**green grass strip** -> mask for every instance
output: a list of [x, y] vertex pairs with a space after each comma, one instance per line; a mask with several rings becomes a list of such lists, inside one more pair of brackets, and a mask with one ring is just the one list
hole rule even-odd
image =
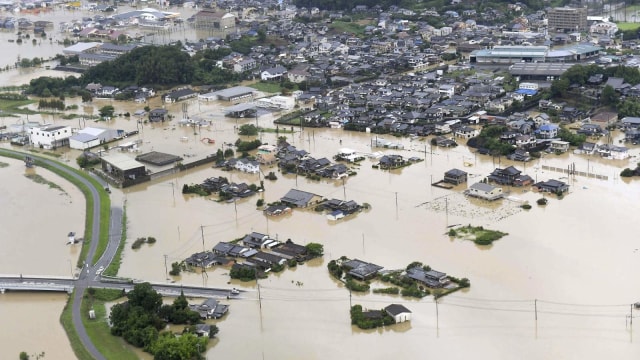
[[[126, 343], [122, 338], [111, 335], [105, 302], [117, 300], [123, 296], [122, 291], [110, 289], [90, 289], [85, 293], [81, 307], [81, 313], [82, 321], [89, 337], [99, 352], [107, 359], [128, 360], [136, 360], [139, 358]], [[95, 312], [95, 319], [89, 319], [89, 312], [92, 308]]]
[[66, 333], [71, 345], [72, 349], [78, 360], [95, 360], [91, 355], [86, 349], [83, 345], [79, 337], [73, 324], [72, 315], [72, 311], [74, 300], [74, 296], [75, 295], [71, 294], [65, 307], [60, 317], [60, 321]]
[[122, 228], [121, 239], [118, 248], [114, 257], [111, 262], [103, 273], [103, 275], [110, 276], [117, 276], [120, 267], [122, 262], [122, 254], [127, 237], [127, 223], [126, 206], [123, 207], [122, 224]]

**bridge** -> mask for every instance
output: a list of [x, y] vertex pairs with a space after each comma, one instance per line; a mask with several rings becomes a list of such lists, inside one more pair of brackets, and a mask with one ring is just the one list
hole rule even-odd
[[[59, 292], [65, 292], [71, 294], [78, 280], [74, 278], [66, 277], [51, 277], [16, 275], [0, 275], [0, 293], [5, 293], [6, 291]], [[188, 297], [213, 298], [223, 299], [227, 298], [240, 299], [249, 299], [255, 297], [248, 295], [252, 292], [244, 290], [239, 290], [239, 294], [231, 295], [231, 289], [219, 288], [212, 288], [171, 283], [171, 284], [151, 283], [152, 287], [160, 294], [164, 296], [178, 296], [181, 292]], [[142, 282], [127, 279], [107, 278], [100, 278], [96, 281], [92, 281], [90, 286], [94, 288], [111, 289], [120, 289], [126, 292], [130, 291], [134, 288], [135, 284]]]

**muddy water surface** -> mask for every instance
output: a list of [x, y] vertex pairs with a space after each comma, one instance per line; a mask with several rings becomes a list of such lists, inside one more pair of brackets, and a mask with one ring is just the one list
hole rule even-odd
[[[343, 146], [368, 154], [378, 152], [420, 157], [425, 160], [400, 170], [384, 171], [371, 168], [375, 161], [367, 159], [353, 168], [358, 174], [343, 181], [315, 181], [279, 173], [277, 182], [265, 181], [265, 192], [236, 203], [219, 203], [213, 198], [181, 195], [182, 184], [198, 183], [210, 176], [225, 176], [236, 182], [259, 183], [261, 176], [223, 171], [206, 166], [121, 191], [114, 190], [112, 202], [127, 205], [129, 243], [137, 237], [154, 236], [159, 242], [134, 251], [127, 244], [120, 275], [139, 279], [211, 286], [237, 286], [248, 290], [244, 300], [231, 301], [230, 314], [220, 322], [219, 340], [208, 352], [208, 358], [321, 359], [339, 355], [349, 358], [385, 358], [393, 355], [418, 356], [425, 354], [455, 358], [577, 358], [594, 359], [614, 353], [618, 359], [638, 357], [637, 336], [629, 327], [630, 304], [639, 300], [637, 274], [640, 267], [640, 247], [633, 227], [640, 189], [635, 182], [618, 179], [619, 170], [637, 163], [638, 148], [631, 149], [633, 158], [621, 162], [572, 154], [548, 155], [534, 162], [515, 165], [537, 180], [560, 179], [571, 184], [571, 192], [562, 199], [547, 195], [550, 203], [543, 207], [534, 204], [541, 195], [526, 189], [510, 188], [509, 199], [489, 203], [461, 196], [464, 185], [448, 191], [428, 185], [442, 178], [444, 172], [457, 166], [470, 174], [469, 184], [480, 180], [496, 167], [511, 165], [508, 161], [475, 155], [463, 146], [452, 149], [431, 149], [427, 141], [400, 139], [408, 150], [370, 149], [372, 135], [344, 132], [338, 129], [307, 129], [287, 136], [292, 143], [318, 157], [331, 158]], [[325, 257], [260, 281], [260, 291], [254, 283], [229, 282], [228, 268], [220, 267], [167, 279], [164, 261], [180, 261], [195, 252], [212, 248], [217, 242], [233, 240], [251, 231], [265, 232], [278, 239], [306, 243], [312, 241], [325, 244]], [[452, 275], [471, 279], [471, 288], [440, 299], [436, 305], [431, 296], [418, 301], [392, 296], [351, 294], [328, 276], [325, 263], [343, 255], [380, 264], [387, 269], [399, 269], [416, 260]], [[220, 115], [224, 104], [189, 104], [189, 114], [212, 119], [212, 125], [197, 129], [179, 126], [176, 121], [146, 126], [132, 139], [142, 139], [141, 153], [156, 150], [183, 156], [187, 161], [211, 154], [238, 137], [233, 127], [256, 119], [231, 120]], [[48, 199], [26, 207], [13, 206], [1, 218], [11, 218], [11, 231], [2, 237], [5, 247], [17, 246], [16, 253], [29, 253], [34, 245], [6, 240], [28, 232], [41, 239], [54, 224], [62, 223], [60, 232], [83, 223], [82, 217], [66, 219], [56, 209], [82, 203], [78, 193], [69, 199], [24, 178], [21, 163], [1, 160], [11, 165], [0, 170], [7, 189], [23, 187]], [[255, 206], [257, 198], [275, 202], [292, 187], [329, 197], [370, 203], [372, 209], [334, 223], [312, 210], [296, 209], [291, 215], [267, 219]], [[377, 309], [394, 302], [402, 303], [413, 311], [412, 322], [383, 330], [363, 331], [352, 328], [347, 312], [351, 303]], [[480, 225], [510, 234], [489, 247], [479, 247], [471, 242], [447, 237], [447, 226], [458, 224]], [[32, 260], [43, 264], [42, 270], [63, 275], [67, 253], [50, 257], [50, 250], [33, 254]], [[577, 170], [609, 176], [605, 181], [544, 170], [544, 166], [566, 167], [574, 162]], [[119, 117], [109, 123], [91, 124], [133, 130], [141, 125], [134, 119]], [[8, 262], [5, 272], [18, 272], [21, 263], [2, 251], [2, 263]], [[32, 226], [37, 214], [30, 209], [35, 206], [56, 213], [56, 218], [38, 214], [38, 227]], [[3, 193], [3, 203], [19, 202], [22, 196], [10, 191]], [[114, 104], [120, 112], [134, 111], [142, 106]], [[78, 152], [60, 149], [71, 166]], [[179, 119], [182, 111], [180, 103], [166, 107]], [[276, 134], [261, 134], [263, 142], [275, 144]], [[259, 125], [272, 128], [270, 115], [258, 119]], [[525, 200], [534, 205], [531, 210], [522, 210], [518, 205]], [[23, 315], [31, 324], [41, 320], [37, 315]], [[92, 106], [96, 109], [110, 102], [97, 100]], [[82, 207], [70, 209], [69, 214], [83, 214]], [[19, 305], [11, 301], [2, 308], [12, 309]], [[215, 144], [206, 143], [202, 138], [214, 138]], [[66, 120], [42, 118], [58, 123]], [[61, 251], [73, 251], [61, 244]], [[58, 327], [55, 319], [47, 323]]]

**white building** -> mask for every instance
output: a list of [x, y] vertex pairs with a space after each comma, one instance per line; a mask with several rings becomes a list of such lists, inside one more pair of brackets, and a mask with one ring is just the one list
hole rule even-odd
[[396, 323], [399, 323], [411, 320], [411, 316], [412, 312], [404, 306], [399, 304], [392, 304], [384, 308], [385, 312], [392, 317], [393, 317]]
[[69, 147], [73, 149], [85, 150], [89, 148], [94, 147], [106, 142], [112, 141], [122, 135], [123, 131], [119, 130], [101, 128], [87, 127], [80, 130], [69, 138]]
[[521, 82], [519, 85], [519, 89], [534, 90], [539, 90], [539, 84], [530, 82]]
[[294, 108], [295, 104], [295, 100], [293, 97], [279, 96], [274, 96], [267, 98], [262, 98], [257, 101], [257, 106], [264, 108], [271, 108], [285, 110], [289, 110]]
[[502, 188], [496, 187], [492, 185], [483, 183], [475, 183], [468, 188], [465, 193], [470, 196], [492, 201], [493, 200], [499, 199], [503, 196], [502, 192]]
[[54, 149], [63, 146], [69, 145], [69, 139], [72, 135], [72, 130], [70, 126], [55, 125], [49, 124], [41, 127], [36, 127], [29, 129], [30, 140], [33, 145], [39, 147], [46, 149]]

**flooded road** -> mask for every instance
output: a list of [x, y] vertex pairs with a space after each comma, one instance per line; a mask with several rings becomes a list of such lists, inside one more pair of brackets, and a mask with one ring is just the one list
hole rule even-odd
[[[634, 343], [640, 340], [630, 327], [631, 304], [640, 300], [639, 281], [633, 276], [640, 271], [640, 244], [634, 228], [640, 190], [636, 180], [621, 180], [617, 174], [638, 162], [639, 147], [631, 148], [632, 159], [618, 161], [572, 154], [546, 155], [541, 160], [515, 165], [536, 180], [560, 179], [571, 185], [570, 193], [561, 199], [549, 195], [546, 207], [534, 204], [542, 196], [527, 189], [512, 188], [508, 199], [490, 203], [463, 197], [464, 184], [450, 191], [430, 186], [452, 167], [469, 172], [469, 185], [488, 175], [496, 167], [505, 167], [514, 163], [473, 154], [464, 145], [451, 149], [432, 148], [427, 141], [398, 139], [408, 150], [371, 149], [372, 135], [332, 129], [296, 129], [296, 134], [285, 134], [292, 144], [308, 151], [316, 158], [332, 158], [342, 146], [367, 154], [378, 152], [425, 159], [400, 170], [384, 171], [371, 168], [376, 161], [368, 159], [353, 167], [357, 174], [343, 181], [313, 181], [265, 167], [262, 172], [276, 171], [279, 180], [265, 180], [265, 192], [236, 203], [219, 203], [209, 198], [180, 194], [183, 184], [199, 183], [211, 176], [227, 176], [230, 181], [260, 184], [261, 176], [223, 171], [206, 166], [123, 190], [113, 189], [112, 202], [127, 207], [129, 244], [137, 237], [155, 236], [158, 242], [135, 250], [126, 245], [120, 275], [144, 280], [213, 286], [229, 286], [228, 268], [218, 267], [167, 279], [164, 261], [182, 261], [191, 254], [254, 231], [303, 244], [314, 241], [324, 244], [326, 256], [260, 281], [259, 300], [232, 300], [229, 315], [219, 321], [219, 340], [207, 351], [208, 358], [268, 359], [385, 358], [391, 356], [415, 357], [425, 354], [456, 359], [481, 354], [479, 358], [571, 358], [598, 359], [614, 353], [616, 358], [638, 358], [640, 350]], [[4, 190], [0, 190], [1, 208], [3, 250], [0, 254], [0, 272], [18, 273], [27, 269], [64, 276], [70, 261], [75, 265], [76, 249], [64, 245], [66, 232], [83, 226], [83, 200], [72, 186], [39, 168], [34, 171], [61, 186], [69, 196], [25, 178], [21, 162], [0, 158], [10, 166], [0, 169]], [[352, 295], [328, 275], [326, 263], [343, 255], [397, 270], [416, 260], [453, 276], [470, 278], [472, 288], [440, 299], [437, 305], [431, 296], [417, 301], [389, 295]], [[188, 114], [212, 120], [212, 125], [197, 129], [176, 124], [182, 116], [181, 103], [166, 106], [176, 119], [164, 124], [144, 125], [140, 134], [124, 141], [142, 139], [141, 153], [156, 150], [191, 158], [205, 157], [238, 138], [234, 127], [256, 119], [231, 119], [221, 116], [225, 104], [191, 102]], [[256, 207], [257, 199], [274, 202], [293, 187], [328, 197], [369, 203], [372, 209], [333, 223], [314, 211], [297, 209], [291, 215], [267, 219]], [[41, 308], [43, 294], [0, 294], [2, 318], [23, 333], [35, 326], [56, 329], [42, 338], [57, 344], [66, 344], [58, 319], [66, 296], [52, 296], [52, 306], [43, 318], [40, 311], [21, 312], [22, 307]], [[348, 310], [351, 303], [377, 310], [391, 303], [402, 303], [413, 312], [411, 322], [380, 330], [362, 331], [351, 327]], [[480, 225], [510, 234], [487, 248], [447, 236], [448, 225]], [[27, 336], [1, 338], [2, 348], [11, 349], [9, 357], [32, 347]], [[608, 176], [605, 181], [544, 170], [545, 165], [564, 168], [575, 163], [576, 170]], [[88, 124], [133, 131], [141, 125], [133, 118], [117, 117], [114, 121]], [[117, 112], [133, 112], [144, 105], [113, 103]], [[76, 124], [77, 120], [32, 116], [37, 121]], [[58, 150], [72, 167], [78, 151]], [[257, 293], [257, 284], [232, 281], [232, 285]], [[82, 111], [93, 112], [111, 101], [97, 100]], [[277, 134], [261, 133], [262, 142], [275, 144]], [[258, 125], [273, 128], [270, 115], [259, 117]], [[517, 206], [525, 200], [534, 206], [528, 211]], [[151, 108], [161, 105], [156, 97], [150, 104]], [[216, 140], [210, 145], [204, 138]]]

